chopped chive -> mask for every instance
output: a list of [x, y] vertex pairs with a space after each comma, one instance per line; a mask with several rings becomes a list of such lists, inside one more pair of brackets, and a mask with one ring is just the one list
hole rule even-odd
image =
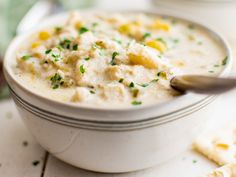
[[59, 55], [61, 54], [53, 53], [51, 55], [54, 59], [55, 62], [59, 61], [59, 60], [63, 58]]
[[219, 67], [221, 66], [217, 64], [215, 65], [213, 66], [215, 67]]
[[178, 42], [179, 44], [180, 40], [176, 38], [177, 39], [173, 39], [173, 43], [177, 44]]
[[45, 51], [45, 54], [49, 54], [52, 50], [53, 49], [49, 49]]
[[27, 141], [23, 141], [22, 144], [24, 147], [28, 146], [28, 142]]
[[62, 81], [62, 77], [59, 75], [61, 74], [55, 73], [54, 76], [53, 76], [50, 78], [52, 87], [54, 89], [60, 88], [58, 87], [63, 84], [60, 84], [63, 82], [64, 84], [64, 81]]
[[166, 41], [162, 38], [156, 38], [156, 40], [162, 42], [164, 44], [166, 44]]
[[82, 74], [85, 73], [85, 69], [83, 65], [80, 66], [80, 71]]
[[116, 65], [115, 60], [116, 56], [120, 54], [117, 52], [113, 52], [112, 55], [112, 59], [110, 63], [112, 65]]
[[83, 59], [87, 61], [90, 60], [90, 57], [86, 57], [86, 58]]
[[131, 104], [134, 105], [141, 105], [143, 103], [140, 101], [132, 101]]
[[76, 45], [73, 45], [72, 49], [75, 50], [79, 49], [78, 48], [78, 44], [74, 44]]
[[85, 27], [82, 27], [79, 29], [79, 33], [80, 35], [89, 31], [89, 29]]
[[25, 61], [29, 59], [30, 59], [31, 56], [29, 55], [25, 55], [20, 58]]
[[63, 27], [55, 27], [55, 32], [57, 33], [61, 32], [62, 28]]
[[222, 64], [222, 65], [226, 65], [228, 60], [228, 56], [227, 56], [223, 59]]
[[130, 88], [133, 88], [134, 87], [134, 83], [132, 81], [129, 85]]
[[92, 24], [93, 29], [94, 28], [98, 26], [98, 24], [99, 23], [95, 22], [93, 23]]
[[210, 70], [211, 71], [207, 71], [210, 73], [214, 73], [214, 71]]
[[96, 50], [94, 49], [99, 49], [99, 48], [95, 42], [92, 46], [93, 49]]
[[39, 160], [36, 160], [32, 162], [33, 167], [34, 166], [36, 166], [41, 162]]
[[91, 90], [90, 91], [91, 94], [95, 94], [95, 91]]
[[122, 83], [124, 80], [124, 78], [120, 78], [119, 81], [119, 83]]
[[150, 83], [157, 82], [160, 80], [158, 79], [154, 79], [150, 81]]
[[112, 39], [119, 44], [122, 44], [122, 41], [117, 39]]
[[68, 39], [63, 39], [65, 40], [61, 41], [59, 45], [63, 48], [66, 49], [70, 49], [71, 41]]
[[143, 35], [143, 39], [145, 39], [151, 36], [151, 33], [147, 32]]
[[197, 160], [194, 160], [191, 162], [196, 163], [197, 163]]
[[63, 49], [59, 44], [56, 48], [60, 51], [64, 50]]
[[150, 84], [147, 83], [143, 83], [145, 84], [136, 84], [142, 87], [146, 87]]

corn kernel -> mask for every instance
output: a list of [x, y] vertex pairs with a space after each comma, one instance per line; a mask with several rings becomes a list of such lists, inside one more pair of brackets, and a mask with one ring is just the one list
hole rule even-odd
[[79, 29], [83, 26], [81, 21], [77, 21], [75, 24], [75, 28], [78, 29]]
[[39, 34], [39, 39], [42, 40], [46, 40], [50, 38], [50, 34], [46, 31], [41, 31]]
[[226, 150], [230, 147], [226, 144], [224, 143], [219, 143], [215, 145], [217, 146], [216, 147], [220, 148], [224, 150]]
[[124, 24], [120, 26], [118, 30], [119, 30], [120, 33], [128, 35], [131, 34], [131, 35], [135, 34], [136, 30], [137, 29], [135, 25], [131, 24]]
[[41, 44], [41, 42], [37, 41], [35, 43], [34, 41], [31, 45], [31, 48], [36, 48], [40, 46]]
[[159, 51], [162, 53], [164, 53], [167, 49], [166, 45], [161, 41], [152, 40], [147, 42], [146, 41], [146, 45]]
[[159, 72], [158, 71], [157, 76], [158, 76], [166, 80], [168, 79], [167, 73], [163, 71]]
[[153, 29], [166, 31], [166, 32], [170, 30], [170, 25], [160, 20], [156, 20], [150, 27]]
[[129, 54], [128, 56], [131, 63], [134, 64], [138, 65], [142, 65], [147, 68], [154, 69], [155, 69], [159, 66], [157, 64], [153, 59], [149, 58], [146, 57], [141, 55]]

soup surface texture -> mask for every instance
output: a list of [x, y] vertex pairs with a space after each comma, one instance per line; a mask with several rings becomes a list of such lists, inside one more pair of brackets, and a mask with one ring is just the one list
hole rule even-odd
[[22, 84], [27, 86], [31, 90], [45, 97], [59, 101], [66, 102], [73, 102], [79, 105], [85, 105], [93, 107], [130, 107], [158, 103], [166, 101], [178, 96], [179, 94], [169, 86], [170, 79], [176, 75], [187, 74], [218, 75], [222, 70], [227, 62], [227, 58], [225, 50], [221, 47], [221, 43], [211, 36], [208, 31], [194, 24], [173, 18], [137, 13], [116, 14], [106, 13], [81, 14], [77, 12], [73, 12], [68, 16], [67, 20], [40, 30], [31, 35], [20, 47], [16, 54], [17, 65], [15, 70], [17, 77]]

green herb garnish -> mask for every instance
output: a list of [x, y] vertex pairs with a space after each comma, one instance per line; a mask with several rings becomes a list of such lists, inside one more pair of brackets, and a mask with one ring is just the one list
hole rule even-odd
[[112, 39], [119, 44], [122, 44], [122, 41], [117, 39]]
[[120, 78], [119, 81], [119, 83], [122, 83], [124, 80], [124, 78]]
[[116, 65], [115, 60], [116, 56], [120, 54], [117, 52], [113, 52], [112, 55], [112, 59], [110, 63], [112, 65]]
[[150, 81], [150, 83], [157, 82], [160, 80], [158, 79], [154, 79]]
[[141, 105], [143, 103], [140, 101], [134, 101], [130, 103], [133, 105]]
[[147, 83], [143, 83], [145, 84], [136, 84], [142, 87], [146, 87], [150, 84]]
[[27, 141], [23, 141], [22, 144], [24, 147], [28, 146], [28, 142]]
[[51, 55], [54, 59], [55, 62], [60, 61], [58, 60], [62, 59], [60, 54], [56, 53], [52, 53]]
[[180, 42], [180, 40], [176, 38], [177, 39], [173, 39], [173, 42], [176, 44]]
[[93, 23], [92, 24], [93, 29], [94, 28], [98, 26], [98, 24], [99, 23], [95, 22]]
[[55, 89], [60, 88], [58, 87], [64, 83], [64, 81], [62, 81], [62, 77], [59, 75], [61, 74], [55, 73], [54, 76], [53, 75], [50, 79], [51, 81], [51, 85], [53, 89]]
[[86, 58], [83, 59], [87, 61], [90, 60], [90, 57], [86, 57]]
[[60, 42], [60, 46], [65, 49], [70, 49], [71, 41], [67, 39], [64, 40]]
[[95, 94], [95, 91], [91, 90], [90, 91], [91, 94]]
[[57, 33], [61, 32], [62, 28], [63, 27], [55, 27], [55, 32]]
[[228, 56], [227, 56], [223, 59], [222, 64], [222, 65], [226, 65], [228, 60]]
[[52, 50], [53, 49], [49, 49], [45, 51], [45, 54], [49, 54]]
[[213, 66], [215, 67], [219, 67], [221, 66], [217, 64], [215, 65]]
[[31, 56], [29, 55], [25, 55], [20, 58], [25, 61], [29, 59], [30, 59]]
[[196, 163], [197, 163], [197, 160], [194, 160], [191, 162]]
[[78, 48], [78, 44], [74, 44], [76, 45], [73, 45], [72, 49], [75, 50], [79, 49]]
[[79, 33], [80, 35], [89, 31], [89, 29], [85, 27], [82, 27], [79, 29]]
[[210, 73], [214, 73], [214, 71], [210, 70], [211, 71], [207, 71]]
[[162, 42], [164, 44], [166, 44], [166, 41], [162, 38], [156, 38], [156, 40]]
[[36, 166], [41, 162], [39, 160], [36, 160], [32, 162], [33, 167], [34, 166]]
[[129, 85], [130, 88], [133, 88], [134, 87], [134, 83], [132, 81]]
[[63, 49], [59, 44], [56, 48], [60, 51], [64, 50]]
[[86, 70], [85, 69], [83, 65], [80, 65], [80, 71], [82, 74], [85, 73]]
[[147, 32], [143, 35], [143, 39], [145, 39], [151, 36], [151, 33]]

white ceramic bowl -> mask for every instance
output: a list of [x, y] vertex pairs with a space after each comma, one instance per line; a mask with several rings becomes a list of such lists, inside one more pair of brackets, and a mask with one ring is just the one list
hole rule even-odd
[[[214, 108], [214, 104], [210, 104], [216, 96], [188, 94], [179, 97], [169, 102], [156, 105], [135, 107], [134, 108], [120, 109], [91, 108], [77, 105], [70, 103], [63, 103], [49, 99], [32, 92], [19, 82], [16, 78], [14, 72], [14, 67], [16, 66], [15, 53], [18, 47], [27, 40], [30, 33], [18, 37], [11, 43], [6, 54], [4, 62], [4, 68], [5, 76], [10, 88], [13, 98], [22, 117], [25, 123], [38, 142], [48, 151], [60, 159], [75, 166], [93, 171], [104, 172], [125, 172], [138, 170], [150, 167], [164, 162], [176, 155], [187, 148], [207, 123]], [[220, 42], [228, 55], [229, 61], [221, 75], [227, 75], [230, 69], [232, 61], [232, 57], [230, 49], [227, 43], [219, 35], [208, 28], [195, 23], [205, 29], [210, 35]], [[54, 24], [62, 23], [67, 18], [68, 14], [61, 14], [46, 20], [39, 28]], [[92, 12], [82, 12], [86, 14]]]

